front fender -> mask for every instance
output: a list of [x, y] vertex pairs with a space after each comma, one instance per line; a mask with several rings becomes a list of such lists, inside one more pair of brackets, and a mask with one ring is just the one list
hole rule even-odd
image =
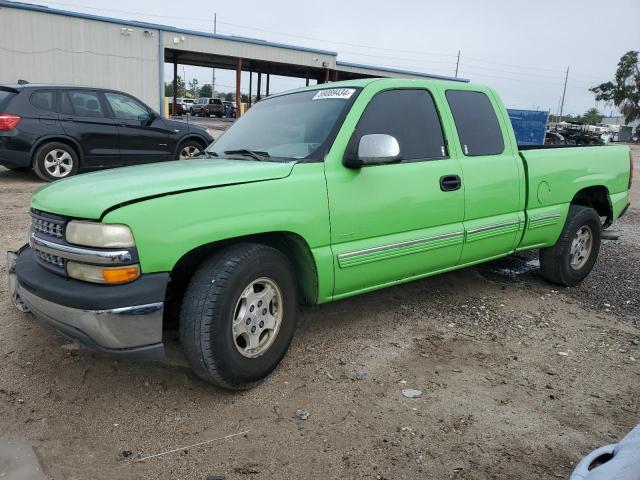
[[[333, 269], [330, 251], [330, 234], [327, 195], [323, 172], [324, 165], [319, 163], [296, 164], [290, 176], [280, 179], [233, 185], [167, 195], [123, 206], [108, 213], [102, 220], [108, 223], [120, 223], [128, 225], [132, 230], [140, 258], [141, 268], [144, 273], [171, 271], [179, 260], [187, 253], [201, 246], [236, 238], [275, 232], [290, 232], [302, 238], [308, 245], [314, 257], [319, 271], [328, 272]], [[324, 292], [328, 280], [319, 287]]]

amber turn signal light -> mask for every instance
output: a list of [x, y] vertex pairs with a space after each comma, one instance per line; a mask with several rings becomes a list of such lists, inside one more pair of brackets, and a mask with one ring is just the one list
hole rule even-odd
[[127, 266], [127, 267], [103, 269], [102, 274], [106, 284], [115, 284], [128, 282], [132, 281], [136, 279], [140, 276], [140, 271], [138, 266]]

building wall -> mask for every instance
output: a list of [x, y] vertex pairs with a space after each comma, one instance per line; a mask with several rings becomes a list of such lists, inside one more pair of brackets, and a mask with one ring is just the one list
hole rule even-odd
[[146, 35], [144, 30], [111, 23], [9, 8], [0, 8], [0, 83], [15, 83], [19, 78], [34, 83], [48, 83], [90, 86], [115, 89], [127, 92], [139, 98], [156, 110], [160, 107], [159, 31], [150, 29]]

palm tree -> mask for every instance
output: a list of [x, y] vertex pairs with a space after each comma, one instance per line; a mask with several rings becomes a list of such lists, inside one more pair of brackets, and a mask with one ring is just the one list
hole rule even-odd
[[603, 116], [602, 115], [597, 109], [598, 108], [590, 108], [583, 116], [583, 118], [585, 122], [591, 125], [595, 125], [601, 121]]

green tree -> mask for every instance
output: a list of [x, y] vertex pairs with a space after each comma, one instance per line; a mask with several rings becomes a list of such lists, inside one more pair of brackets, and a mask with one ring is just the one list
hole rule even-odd
[[249, 102], [249, 98], [248, 94], [241, 94], [241, 102], [243, 103], [247, 103]]
[[592, 108], [588, 110], [587, 111], [583, 116], [583, 121], [591, 125], [594, 125], [598, 123], [602, 120], [603, 116], [597, 109], [598, 108]]
[[234, 98], [233, 93], [229, 92], [224, 95], [225, 101], [233, 101]]
[[213, 97], [212, 90], [212, 88], [210, 84], [204, 84], [200, 89], [200, 91], [199, 96], [204, 97], [210, 98]]
[[619, 109], [624, 116], [627, 123], [640, 119], [640, 80], [639, 51], [629, 51], [622, 56], [619, 62], [614, 81], [606, 82], [590, 89], [596, 96], [597, 102], [602, 100], [613, 103]]
[[189, 83], [189, 92], [192, 96], [193, 98], [197, 98], [200, 96], [200, 92], [199, 83], [197, 78], [193, 78]]
[[[183, 79], [179, 76], [176, 77], [177, 89], [177, 97], [184, 97], [186, 93], [185, 83]], [[169, 97], [173, 97], [173, 82], [165, 82], [165, 96]]]

